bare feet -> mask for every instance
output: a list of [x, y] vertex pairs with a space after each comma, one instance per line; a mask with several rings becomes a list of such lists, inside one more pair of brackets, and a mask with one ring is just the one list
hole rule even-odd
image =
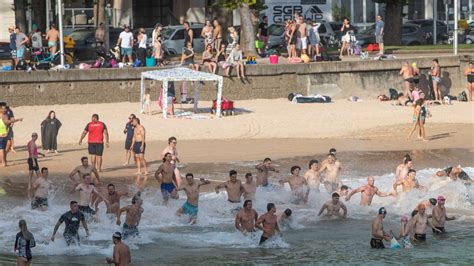
[[138, 175], [141, 175], [141, 171], [138, 171], [134, 174]]
[[126, 162], [122, 165], [125, 166], [126, 166], [130, 163], [128, 162]]

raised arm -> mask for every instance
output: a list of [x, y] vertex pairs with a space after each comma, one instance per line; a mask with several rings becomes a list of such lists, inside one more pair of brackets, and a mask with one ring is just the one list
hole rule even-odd
[[218, 195], [220, 189], [225, 188], [226, 187], [226, 183], [222, 183], [218, 185], [215, 187], [215, 191]]
[[364, 187], [363, 185], [362, 187], [360, 187], [351, 191], [346, 197], [345, 200], [347, 201], [351, 200], [350, 199], [354, 194], [362, 192], [362, 191]]

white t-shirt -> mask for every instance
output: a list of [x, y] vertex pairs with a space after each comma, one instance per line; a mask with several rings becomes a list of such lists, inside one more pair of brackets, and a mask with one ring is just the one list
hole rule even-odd
[[121, 48], [132, 48], [131, 44], [133, 37], [132, 33], [130, 32], [126, 32], [124, 31], [120, 33], [119, 37], [121, 40]]

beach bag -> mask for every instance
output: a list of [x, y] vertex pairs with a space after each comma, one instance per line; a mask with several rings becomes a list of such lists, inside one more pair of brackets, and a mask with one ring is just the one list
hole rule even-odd
[[265, 45], [263, 41], [257, 40], [256, 40], [255, 44], [257, 49], [264, 49], [265, 47]]
[[393, 88], [389, 88], [390, 101], [391, 100], [397, 100], [399, 96], [398, 97], [398, 92], [394, 89]]
[[40, 63], [35, 66], [36, 69], [39, 70], [48, 70], [52, 67], [51, 66], [49, 62], [43, 62], [45, 63]]
[[97, 59], [93, 65], [92, 68], [100, 68], [102, 63], [102, 60], [101, 59]]
[[278, 64], [279, 58], [277, 55], [271, 55], [270, 54], [269, 59], [270, 64]]
[[310, 59], [308, 55], [304, 54], [301, 55], [301, 60], [305, 63], [309, 63], [310, 61]]
[[136, 59], [133, 64], [132, 66], [135, 67], [140, 67], [141, 65], [141, 60], [137, 59]]
[[457, 96], [458, 101], [467, 102], [468, 100], [467, 95], [465, 91], [462, 91], [458, 96], [458, 98]]
[[145, 62], [147, 67], [154, 67], [155, 65], [155, 58], [153, 57], [146, 57], [146, 62]]

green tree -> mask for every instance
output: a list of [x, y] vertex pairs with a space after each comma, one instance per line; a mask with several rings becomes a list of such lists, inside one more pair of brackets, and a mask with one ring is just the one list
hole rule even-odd
[[219, 0], [213, 5], [217, 7], [222, 7], [229, 10], [233, 10], [238, 9], [240, 16], [241, 23], [240, 38], [240, 42], [243, 52], [247, 55], [256, 55], [255, 43], [256, 31], [258, 25], [259, 19], [259, 12], [266, 8], [262, 0]]
[[346, 17], [350, 19], [350, 13], [347, 11], [345, 7], [341, 6], [339, 6], [336, 2], [332, 7], [332, 15], [333, 21], [341, 21]]
[[387, 45], [401, 45], [401, 31], [403, 12], [403, 6], [407, 4], [407, 0], [374, 0], [374, 2], [379, 3], [385, 4], [385, 16], [383, 19], [385, 23], [384, 33], [388, 33], [384, 35], [384, 43]]

